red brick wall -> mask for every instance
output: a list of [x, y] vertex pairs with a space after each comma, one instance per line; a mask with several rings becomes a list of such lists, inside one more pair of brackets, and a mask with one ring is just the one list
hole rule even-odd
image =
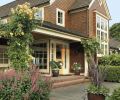
[[71, 13], [70, 14], [70, 25], [66, 26], [69, 28], [73, 30], [81, 32], [85, 34], [89, 33], [88, 32], [87, 26], [88, 28], [87, 24], [88, 26], [88, 11], [86, 10], [82, 10], [84, 11], [80, 11], [73, 13], [75, 12]]
[[45, 10], [45, 20], [53, 23], [56, 24], [56, 8], [58, 8], [65, 11], [65, 22], [66, 20], [65, 24], [69, 22], [68, 18], [69, 20], [68, 16], [69, 18], [68, 11], [71, 6], [72, 6], [75, 1], [76, 0], [55, 0], [55, 1], [52, 5], [48, 6], [46, 6], [44, 10]]

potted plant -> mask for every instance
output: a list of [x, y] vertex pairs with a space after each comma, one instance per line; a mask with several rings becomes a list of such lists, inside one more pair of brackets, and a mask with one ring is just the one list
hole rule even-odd
[[109, 91], [107, 88], [102, 85], [103, 81], [104, 81], [105, 73], [105, 68], [104, 70], [100, 69], [100, 68], [96, 63], [95, 59], [95, 55], [97, 50], [98, 47], [99, 49], [99, 43], [94, 39], [89, 39], [85, 40], [82, 40], [83, 47], [84, 47], [88, 63], [89, 67], [89, 74], [91, 82], [91, 85], [88, 87], [87, 92], [88, 100], [105, 100], [106, 97]]
[[59, 75], [59, 69], [61, 68], [62, 64], [62, 62], [50, 61], [50, 65], [52, 70], [52, 76], [54, 77], [58, 77]]
[[76, 62], [76, 63], [73, 64], [73, 68], [75, 75], [80, 75], [81, 65], [82, 64], [80, 64]]

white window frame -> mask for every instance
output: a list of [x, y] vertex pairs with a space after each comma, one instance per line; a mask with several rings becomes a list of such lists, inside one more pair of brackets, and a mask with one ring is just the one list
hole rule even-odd
[[[62, 10], [57, 8], [56, 11], [56, 24], [64, 27], [65, 25], [65, 11]], [[63, 15], [63, 20], [62, 18], [63, 23], [58, 23], [58, 12], [62, 13]]]
[[[97, 14], [96, 15], [96, 39], [98, 37], [97, 34], [98, 29], [100, 32], [100, 48], [101, 50], [101, 45], [104, 45], [104, 51], [102, 51], [103, 53], [104, 54], [100, 53], [96, 54], [98, 55], [98, 57], [106, 55], [110, 54], [109, 53], [109, 40], [108, 27], [108, 20], [101, 16]], [[101, 23], [104, 19], [104, 27], [105, 29], [105, 24], [107, 24], [107, 30], [103, 29], [101, 29]], [[100, 28], [97, 27], [97, 20], [98, 16], [100, 19]], [[101, 33], [103, 32], [104, 34], [104, 41], [101, 40], [101, 35], [102, 37]], [[105, 47], [107, 44], [107, 54], [105, 53], [106, 51]], [[107, 34], [107, 41], [105, 38], [105, 34]]]
[[36, 14], [35, 16], [35, 19], [40, 20], [44, 20], [44, 7], [40, 8], [39, 7], [37, 13], [40, 11], [42, 11], [42, 18], [40, 19], [41, 18], [36, 18]]
[[[0, 68], [6, 68], [10, 67], [10, 60], [8, 58], [8, 63], [0, 63]], [[6, 50], [7, 48], [7, 46], [0, 45], [0, 48], [2, 48]], [[3, 59], [4, 59], [4, 58], [3, 57]], [[7, 59], [7, 58], [6, 57], [6, 59]]]

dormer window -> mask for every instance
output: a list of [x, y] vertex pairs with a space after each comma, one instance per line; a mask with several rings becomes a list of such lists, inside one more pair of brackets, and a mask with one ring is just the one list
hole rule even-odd
[[63, 10], [57, 9], [56, 16], [56, 24], [61, 26], [65, 26], [65, 12]]
[[37, 12], [35, 14], [35, 19], [40, 20], [44, 20], [44, 8], [39, 8]]

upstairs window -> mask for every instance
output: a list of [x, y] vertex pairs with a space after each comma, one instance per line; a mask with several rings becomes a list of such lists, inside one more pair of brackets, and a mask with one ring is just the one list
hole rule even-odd
[[63, 10], [57, 9], [56, 16], [56, 21], [57, 23], [56, 24], [61, 26], [65, 26], [65, 12]]
[[35, 14], [35, 19], [40, 20], [44, 20], [44, 8], [39, 8], [37, 12]]

